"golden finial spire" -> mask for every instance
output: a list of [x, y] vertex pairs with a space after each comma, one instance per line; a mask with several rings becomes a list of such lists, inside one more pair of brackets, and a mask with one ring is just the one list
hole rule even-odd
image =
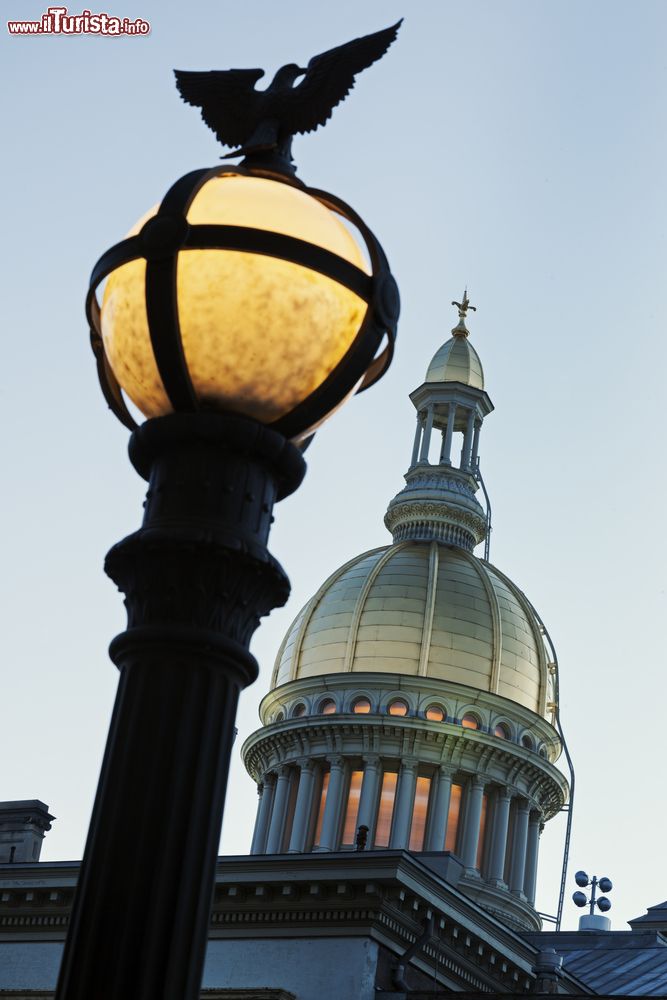
[[472, 306], [469, 301], [466, 288], [461, 302], [453, 301], [450, 303], [458, 308], [459, 322], [455, 328], [451, 331], [454, 336], [461, 336], [465, 337], [469, 336], [469, 332], [466, 326], [465, 321], [466, 315], [468, 310], [476, 311], [476, 307]]

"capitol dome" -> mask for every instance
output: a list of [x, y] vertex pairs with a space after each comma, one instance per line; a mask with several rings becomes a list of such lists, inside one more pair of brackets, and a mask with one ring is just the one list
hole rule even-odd
[[483, 421], [493, 410], [476, 352], [469, 346], [465, 318], [470, 305], [466, 293], [458, 304], [459, 322], [432, 361], [425, 381], [409, 395], [416, 411], [415, 437], [403, 488], [390, 500], [384, 520], [393, 542], [357, 555], [333, 573], [299, 612], [278, 651], [271, 686], [260, 707], [261, 727], [244, 742], [243, 758], [260, 794], [252, 854], [405, 850], [431, 858], [450, 854], [462, 868], [457, 888], [515, 930], [539, 929], [540, 917], [535, 905], [540, 834], [544, 824], [567, 807], [568, 783], [556, 765], [563, 747], [558, 716], [558, 672], [555, 651], [540, 617], [522, 591], [489, 561], [490, 507], [480, 469], [479, 448]]
[[272, 688], [296, 680], [323, 675], [356, 672], [388, 672], [448, 681], [497, 694], [551, 720], [553, 705], [548, 693], [549, 673], [540, 626], [527, 599], [515, 585], [496, 568], [462, 549], [442, 544], [409, 540], [361, 554], [333, 573], [301, 611], [289, 629], [277, 657]]

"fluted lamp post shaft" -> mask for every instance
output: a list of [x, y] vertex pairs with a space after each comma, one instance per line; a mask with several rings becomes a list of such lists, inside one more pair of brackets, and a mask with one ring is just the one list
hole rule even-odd
[[62, 967], [58, 996], [72, 1000], [180, 999], [197, 997], [201, 977], [237, 701], [240, 690], [255, 679], [257, 666], [247, 647], [261, 616], [287, 600], [288, 579], [265, 548], [275, 500], [297, 488], [306, 467], [299, 450], [279, 435], [248, 419], [212, 414], [179, 414], [149, 421], [132, 435], [130, 452], [133, 465], [149, 483], [143, 527], [111, 549], [105, 569], [126, 596], [128, 629], [111, 642], [111, 655], [120, 670], [119, 687]]

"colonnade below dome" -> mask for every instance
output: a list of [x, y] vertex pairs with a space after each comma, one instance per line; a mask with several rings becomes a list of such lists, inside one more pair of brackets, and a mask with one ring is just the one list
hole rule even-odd
[[541, 826], [561, 810], [568, 796], [567, 781], [555, 765], [560, 748], [557, 732], [542, 716], [501, 696], [450, 682], [385, 673], [347, 673], [300, 679], [276, 688], [264, 698], [260, 710], [265, 725], [246, 739], [242, 752], [246, 767], [258, 786], [259, 798], [251, 855], [355, 852], [359, 827], [367, 827], [363, 851], [405, 850], [434, 857], [449, 852], [462, 863], [461, 890], [516, 929], [540, 929], [534, 905]]
[[467, 776], [456, 772], [448, 765], [427, 769], [414, 760], [387, 762], [374, 753], [354, 761], [336, 753], [321, 760], [305, 759], [267, 772], [258, 786], [259, 802], [251, 854], [266, 854], [343, 851], [354, 850], [358, 827], [368, 827], [366, 850], [393, 849], [433, 852], [453, 851], [462, 861], [468, 878], [481, 878], [496, 888], [506, 888], [521, 899], [534, 905], [542, 811], [506, 786], [486, 781], [482, 775]]

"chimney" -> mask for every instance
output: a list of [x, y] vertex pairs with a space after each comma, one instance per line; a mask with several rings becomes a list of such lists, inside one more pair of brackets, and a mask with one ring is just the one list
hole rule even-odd
[[555, 995], [560, 992], [559, 988], [562, 972], [562, 956], [556, 953], [555, 948], [546, 948], [539, 951], [537, 962], [532, 971], [536, 974], [536, 980], [532, 992], [539, 994]]
[[43, 839], [46, 832], [51, 829], [51, 821], [56, 818], [50, 814], [46, 805], [39, 800], [0, 801], [0, 864], [25, 863], [33, 863], [39, 860]]

